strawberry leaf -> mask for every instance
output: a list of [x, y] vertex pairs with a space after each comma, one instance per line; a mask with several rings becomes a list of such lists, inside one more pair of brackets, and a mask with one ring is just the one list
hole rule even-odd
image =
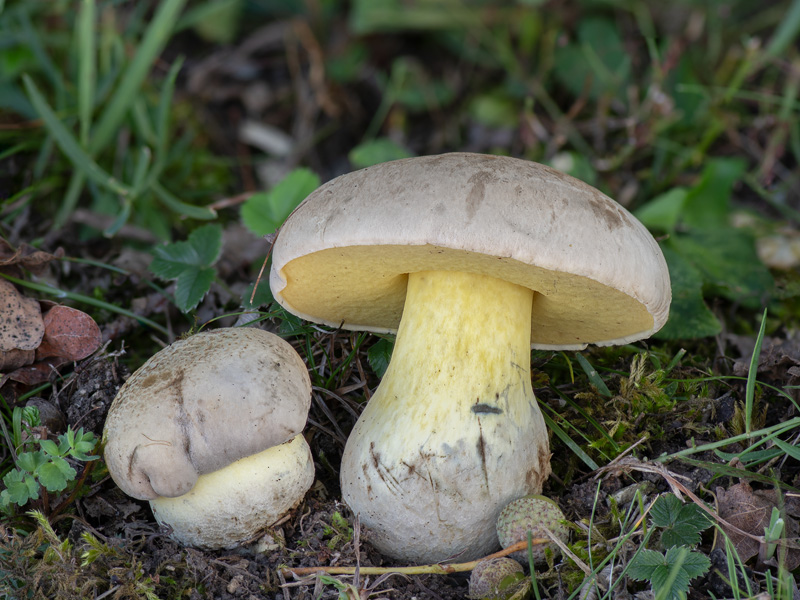
[[175, 303], [184, 313], [196, 307], [208, 291], [215, 275], [212, 266], [219, 257], [222, 246], [222, 230], [219, 225], [209, 224], [198, 228], [189, 235], [187, 240], [171, 243], [154, 249], [154, 258], [149, 268], [157, 277], [167, 280], [176, 280]]

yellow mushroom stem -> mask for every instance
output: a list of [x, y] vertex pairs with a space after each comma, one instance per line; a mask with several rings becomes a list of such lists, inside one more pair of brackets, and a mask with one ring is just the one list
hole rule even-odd
[[390, 365], [383, 379], [351, 434], [342, 459], [342, 486], [344, 498], [372, 534], [369, 540], [385, 554], [417, 561], [440, 560], [461, 552], [460, 560], [490, 551], [495, 543], [494, 520], [506, 502], [528, 493], [537, 493], [549, 472], [549, 455], [546, 429], [533, 393], [530, 375], [530, 339], [533, 292], [521, 286], [483, 275], [444, 271], [428, 271], [409, 274], [406, 301]]

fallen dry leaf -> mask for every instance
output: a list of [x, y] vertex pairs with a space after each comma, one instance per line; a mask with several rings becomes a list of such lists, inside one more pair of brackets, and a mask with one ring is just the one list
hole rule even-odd
[[52, 254], [35, 248], [29, 245], [24, 243], [15, 249], [4, 239], [0, 237], [0, 270], [14, 276], [21, 276], [21, 267], [35, 274], [41, 274], [47, 264], [54, 260], [61, 258], [64, 254], [63, 249], [59, 248]]
[[4, 279], [0, 278], [0, 351], [4, 352], [12, 350], [33, 350], [38, 347], [44, 334], [44, 325], [39, 304], [36, 300], [22, 295], [13, 284]]
[[[754, 490], [747, 482], [743, 481], [726, 490], [720, 487], [716, 488], [717, 511], [720, 518], [737, 528], [754, 536], [763, 537], [770, 520], [773, 507], [779, 507], [777, 490]], [[759, 554], [764, 544], [722, 525], [743, 562]], [[796, 506], [786, 506], [784, 513], [785, 528], [784, 533], [785, 538], [796, 543], [799, 529], [797, 520], [789, 515], [796, 514]], [[800, 549], [791, 547], [787, 549], [785, 567], [790, 571], [800, 565]]]
[[36, 359], [40, 360], [48, 357], [60, 357], [70, 361], [80, 360], [87, 357], [97, 350], [101, 343], [101, 333], [98, 325], [89, 315], [79, 310], [61, 305], [55, 305], [44, 313], [44, 335], [39, 346], [36, 351]]
[[3, 376], [0, 380], [0, 388], [7, 381], [14, 381], [22, 384], [26, 386], [36, 386], [50, 381], [54, 374], [57, 373], [57, 367], [71, 361], [58, 357], [51, 357], [19, 368]]

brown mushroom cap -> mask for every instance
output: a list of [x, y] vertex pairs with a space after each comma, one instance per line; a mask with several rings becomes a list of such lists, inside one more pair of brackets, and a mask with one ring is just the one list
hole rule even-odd
[[661, 250], [646, 228], [621, 206], [588, 184], [545, 166], [513, 158], [463, 153], [456, 153], [387, 162], [338, 177], [313, 192], [286, 221], [275, 244], [270, 282], [275, 299], [290, 312], [309, 320], [350, 329], [384, 332], [396, 332], [403, 310], [408, 272], [456, 270], [498, 277], [534, 290], [531, 341], [534, 348], [582, 348], [588, 343], [607, 345], [647, 338], [666, 323], [671, 297], [668, 269]]
[[129, 378], [119, 391], [109, 412], [104, 431], [106, 463], [115, 482], [127, 495], [146, 500], [184, 495], [193, 488], [199, 476], [214, 472], [234, 462], [290, 440], [304, 428], [310, 404], [311, 385], [305, 364], [289, 344], [273, 334], [253, 328], [234, 328], [200, 333], [176, 342], [153, 356]]

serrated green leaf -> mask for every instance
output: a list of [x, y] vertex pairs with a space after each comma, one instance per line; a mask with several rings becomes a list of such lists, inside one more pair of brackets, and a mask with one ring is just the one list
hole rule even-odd
[[301, 168], [292, 171], [269, 192], [254, 194], [244, 203], [241, 209], [241, 215], [243, 224], [257, 235], [264, 235], [275, 232], [298, 204], [320, 185], [319, 177], [309, 169]]
[[210, 267], [200, 269], [189, 269], [184, 271], [177, 279], [175, 291], [175, 304], [181, 311], [186, 312], [196, 307], [209, 290], [215, 276], [215, 270]]
[[30, 473], [23, 473], [17, 469], [13, 469], [4, 476], [3, 482], [6, 487], [5, 493], [8, 502], [12, 502], [20, 506], [24, 506], [28, 501], [38, 499], [39, 495], [39, 485]]
[[60, 458], [56, 458], [51, 461], [41, 466], [38, 472], [38, 478], [40, 482], [48, 491], [57, 492], [64, 490], [67, 486], [68, 482], [74, 480], [76, 476], [76, 471], [68, 464], [66, 460]]
[[149, 268], [157, 277], [168, 280], [176, 279], [185, 271], [200, 268], [209, 267], [214, 264], [219, 256], [222, 244], [222, 230], [220, 225], [214, 224], [208, 224], [198, 228], [191, 233], [186, 241], [180, 241], [153, 248], [154, 259]]
[[371, 346], [367, 353], [368, 362], [373, 371], [379, 378], [383, 377], [390, 362], [394, 346], [393, 342], [387, 339], [381, 339]]
[[705, 573], [710, 567], [710, 560], [701, 553], [688, 550], [685, 546], [672, 547], [664, 554], [650, 550], [641, 550], [629, 563], [627, 574], [632, 578], [639, 581], [650, 581], [655, 598], [665, 600], [679, 600], [685, 598], [691, 580]]
[[653, 525], [662, 528], [661, 539], [662, 545], [666, 548], [671, 548], [677, 546], [693, 546], [700, 543], [700, 533], [712, 525], [704, 510], [693, 503], [683, 503], [674, 494], [665, 494], [657, 500], [650, 512]]
[[[682, 569], [686, 574], [687, 578], [690, 580], [705, 574], [709, 569], [711, 565], [710, 560], [704, 554], [694, 551], [686, 551], [683, 557]], [[681, 554], [687, 549], [676, 547], [668, 550], [665, 556], [666, 564], [670, 565], [676, 562]]]
[[222, 247], [222, 227], [217, 224], [208, 224], [197, 228], [189, 234], [188, 241], [196, 251], [200, 261], [196, 266], [210, 266], [214, 264], [219, 257]]
[[172, 280], [178, 277], [189, 267], [195, 268], [200, 263], [200, 259], [195, 248], [191, 244], [186, 241], [182, 241], [162, 246], [158, 246], [153, 249], [154, 258], [149, 267], [152, 273], [161, 279]]
[[628, 576], [637, 581], [644, 581], [651, 580], [656, 569], [664, 564], [664, 555], [655, 551], [645, 549], [636, 554], [629, 564], [627, 572]]

